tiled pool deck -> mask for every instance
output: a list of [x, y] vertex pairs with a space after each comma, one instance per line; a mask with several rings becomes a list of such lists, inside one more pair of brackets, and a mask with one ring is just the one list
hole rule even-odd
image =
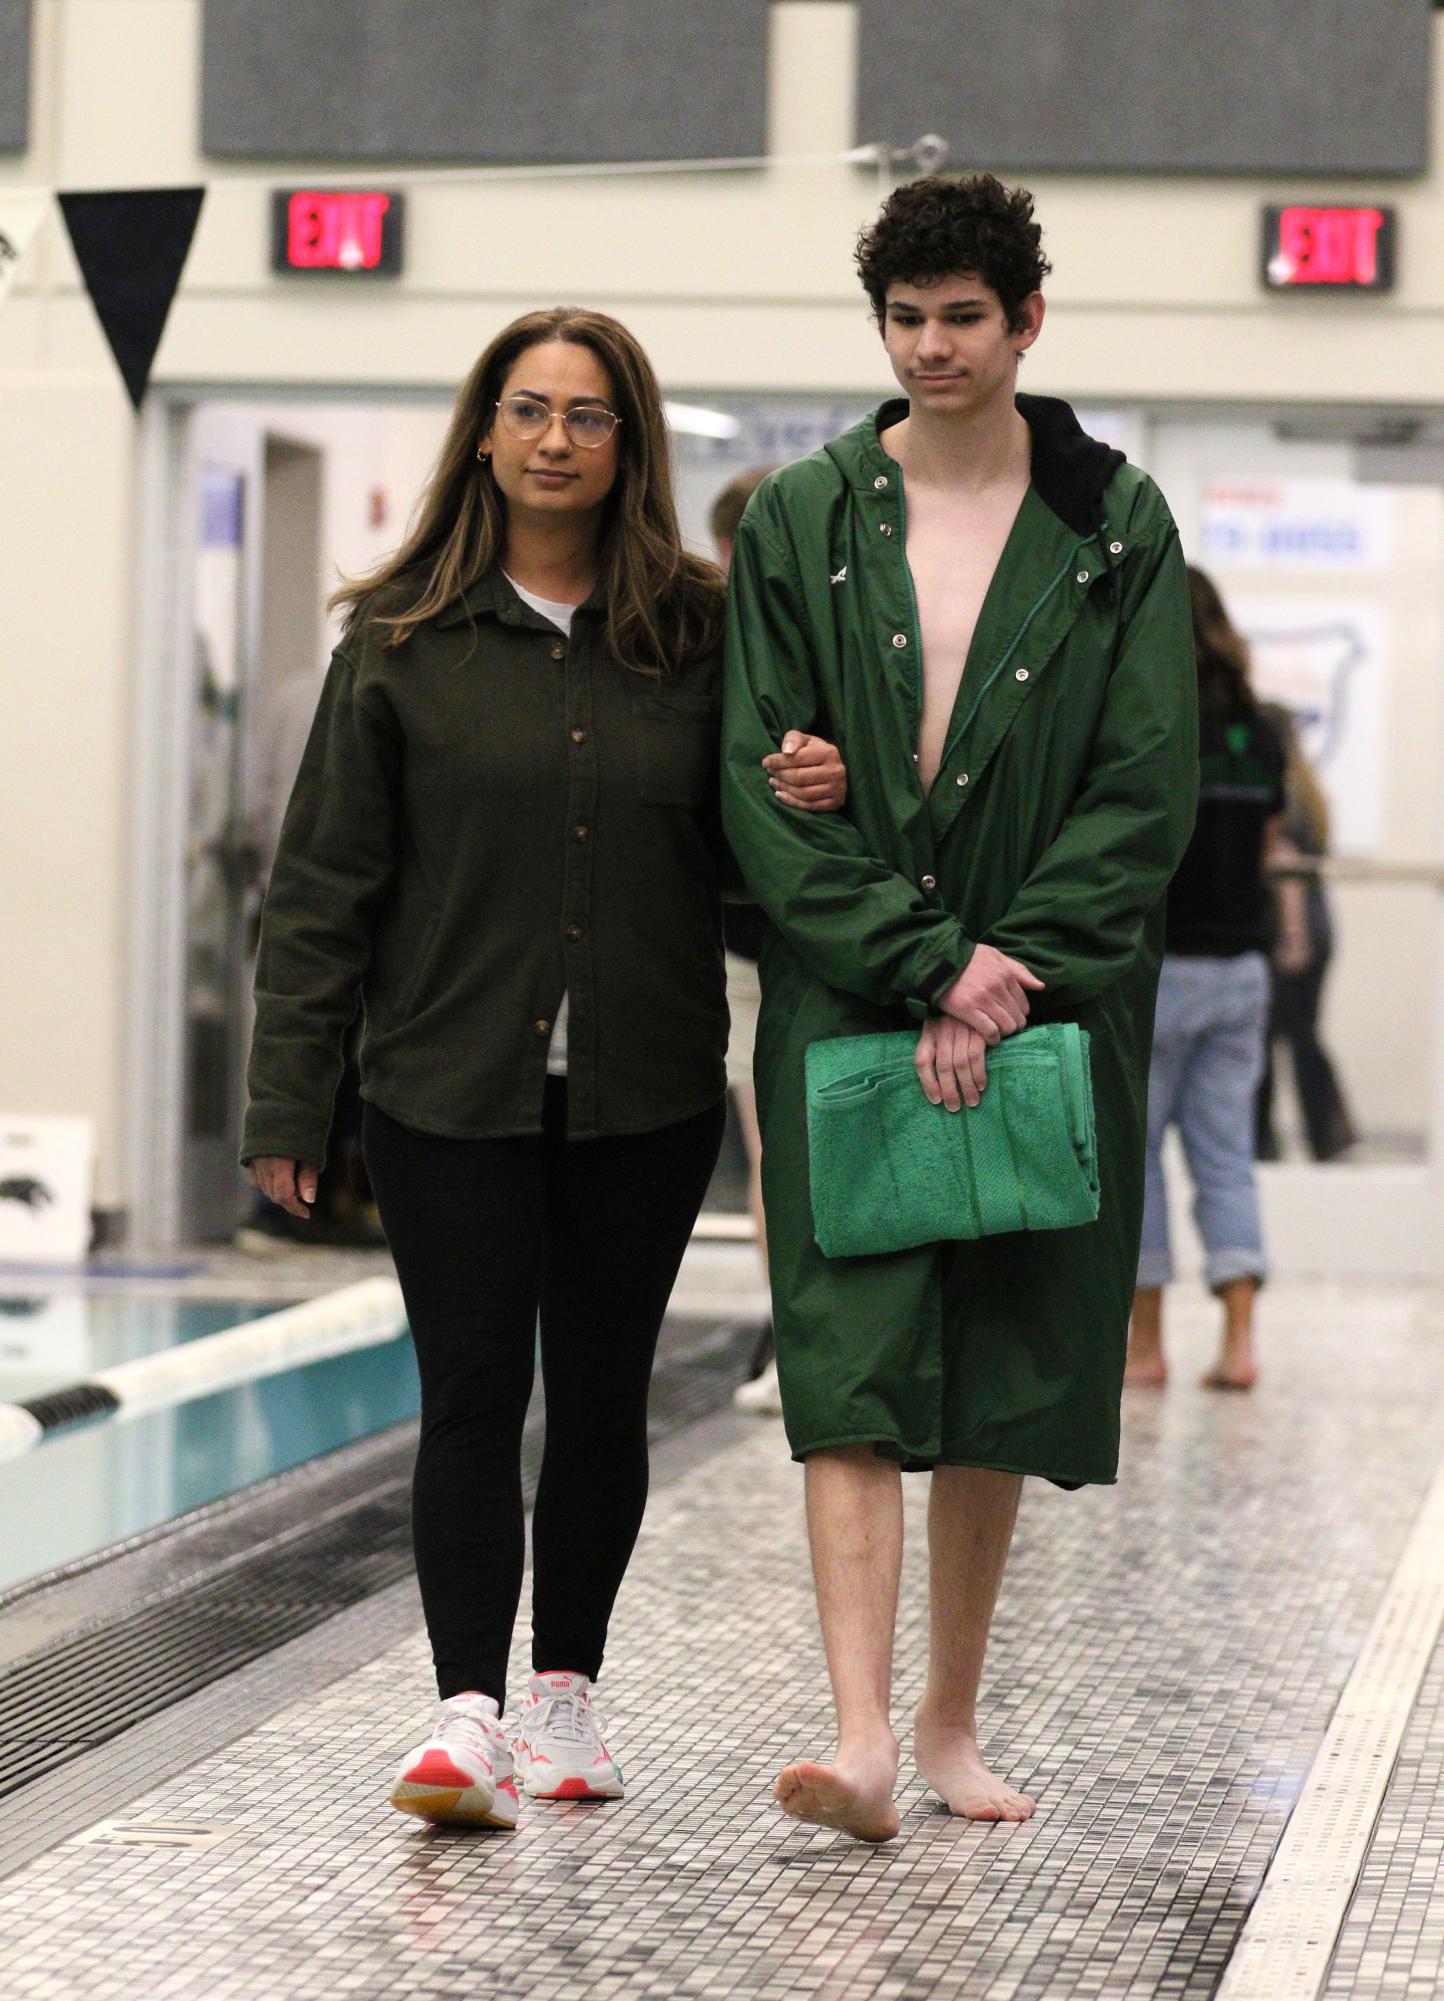
[[[987, 1750], [1040, 1804], [1029, 1824], [991, 1830], [951, 1820], [906, 1768], [901, 1839], [876, 1850], [782, 1820], [768, 1801], [772, 1774], [789, 1756], [827, 1751], [829, 1710], [804, 1553], [800, 1478], [773, 1423], [744, 1423], [656, 1495], [616, 1621], [602, 1693], [630, 1788], [621, 1806], [526, 1806], [515, 1836], [430, 1832], [385, 1807], [390, 1760], [421, 1732], [430, 1707], [424, 1642], [411, 1636], [128, 1804], [108, 1838], [72, 1837], [0, 1885], [0, 1989], [9, 2001], [190, 1996], [276, 2001], [347, 1994], [469, 1998], [489, 1992], [553, 2001], [716, 1995], [936, 2001], [1209, 1995], [1219, 1978], [1437, 1464], [1444, 1404], [1444, 1300], [1417, 1287], [1279, 1285], [1264, 1301], [1264, 1381], [1253, 1397], [1216, 1397], [1196, 1387], [1209, 1350], [1209, 1317], [1201, 1300], [1177, 1304], [1175, 1380], [1163, 1395], [1129, 1394], [1121, 1485], [1070, 1496], [1030, 1483], [984, 1684]], [[1436, 1660], [1426, 1681], [1334, 1961], [1329, 1997], [1436, 1994], [1440, 1967], [1444, 1672]], [[906, 1723], [923, 1656], [922, 1479], [913, 1480], [898, 1665], [897, 1720]], [[193, 1823], [204, 1845], [177, 1845]]]

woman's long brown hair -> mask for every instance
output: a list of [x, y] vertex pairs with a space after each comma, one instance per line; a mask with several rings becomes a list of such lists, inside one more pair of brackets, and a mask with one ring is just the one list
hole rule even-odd
[[1250, 681], [1250, 661], [1247, 642], [1230, 621], [1218, 590], [1206, 573], [1190, 564], [1187, 571], [1201, 704], [1238, 721], [1257, 714], [1258, 703]]
[[611, 316], [581, 308], [560, 307], [529, 313], [508, 325], [479, 356], [458, 396], [445, 439], [402, 546], [364, 577], [346, 580], [329, 601], [385, 631], [384, 646], [398, 648], [504, 558], [507, 506], [488, 462], [477, 459], [477, 445], [491, 426], [506, 377], [522, 353], [542, 341], [568, 340], [589, 348], [611, 377], [618, 415], [618, 472], [603, 511], [600, 554], [609, 650], [627, 668], [658, 679], [720, 638], [726, 590], [718, 568], [684, 549], [676, 516], [669, 442], [656, 373], [633, 335]]

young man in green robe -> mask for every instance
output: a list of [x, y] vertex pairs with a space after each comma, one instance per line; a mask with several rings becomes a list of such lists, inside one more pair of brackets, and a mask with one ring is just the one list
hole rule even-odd
[[[833, 1762], [790, 1765], [776, 1792], [789, 1814], [876, 1840], [898, 1832], [889, 1685], [902, 1541], [901, 1470], [930, 1470], [931, 1644], [913, 1748], [919, 1772], [955, 1813], [981, 1819], [1024, 1819], [1033, 1803], [987, 1769], [978, 1747], [976, 1701], [986, 1642], [1025, 1473], [1070, 1487], [1116, 1478], [1120, 1396], [1140, 1228], [1147, 1075], [1165, 888], [1191, 833], [1198, 780], [1194, 660], [1183, 562], [1172, 517], [1150, 479], [1082, 431], [1066, 403], [1015, 393], [1019, 359], [1041, 333], [1046, 265], [1029, 195], [985, 177], [919, 180], [896, 191], [858, 245], [859, 270], [904, 397], [762, 484], [740, 524], [731, 572], [722, 804], [733, 849], [767, 919], [756, 1069], [779, 1374], [790, 1449], [804, 1463], [809, 1540], [839, 1733]], [[1090, 1033], [1102, 1202], [1097, 1222], [1069, 1230], [942, 1243], [886, 1256], [829, 1260], [815, 1245], [809, 1193], [803, 1058], [812, 1041], [916, 1025], [919, 1088], [954, 1114], [986, 1088], [987, 1049], [1027, 1023], [1074, 1019]], [[821, 732], [840, 744], [852, 785], [845, 813], [804, 818], [773, 797], [774, 746], [789, 727]]]

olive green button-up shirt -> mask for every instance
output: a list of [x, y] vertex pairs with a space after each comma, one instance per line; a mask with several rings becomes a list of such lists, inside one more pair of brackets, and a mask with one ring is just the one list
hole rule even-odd
[[718, 884], [725, 862], [717, 795], [721, 655], [698, 657], [659, 682], [622, 667], [608, 654], [600, 594], [577, 609], [569, 641], [493, 571], [401, 648], [387, 651], [363, 618], [334, 654], [288, 810], [264, 906], [256, 976], [256, 1013], [242, 1159], [269, 1154], [322, 1163], [346, 1031], [360, 1000], [362, 1096], [414, 1130], [464, 1139], [540, 1132], [548, 1045], [563, 993], [569, 995], [568, 1120], [572, 1139], [651, 1130], [700, 1112], [724, 1094], [727, 1029]]

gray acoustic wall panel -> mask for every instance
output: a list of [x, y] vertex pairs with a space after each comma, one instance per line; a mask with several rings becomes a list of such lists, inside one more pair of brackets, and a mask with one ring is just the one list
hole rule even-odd
[[21, 151], [28, 145], [31, 0], [0, 0], [0, 151]]
[[1102, 0], [861, 0], [857, 140], [905, 145], [932, 131], [950, 141], [952, 162], [1016, 171], [1340, 174], [1415, 174], [1426, 169], [1430, 47], [1430, 0]]
[[768, 0], [709, 0], [706, 6], [656, 4], [656, 0], [424, 0], [206, 0], [203, 59], [203, 146], [219, 157], [365, 161], [576, 162], [757, 154], [765, 149]]

